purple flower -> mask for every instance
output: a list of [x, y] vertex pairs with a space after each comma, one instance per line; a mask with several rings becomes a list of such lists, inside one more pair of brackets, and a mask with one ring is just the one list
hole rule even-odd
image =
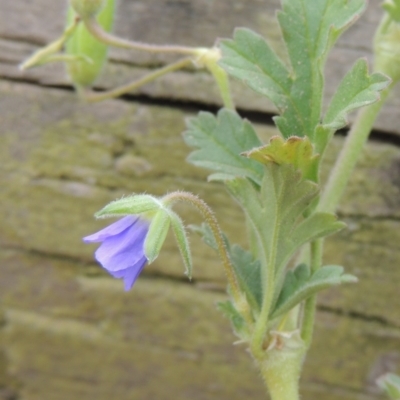
[[100, 247], [96, 250], [95, 255], [96, 260], [114, 277], [124, 280], [124, 286], [126, 291], [130, 290], [142, 270], [147, 262], [147, 259], [144, 253], [144, 243], [149, 227], [148, 222], [136, 216], [128, 215], [105, 228], [82, 239], [85, 243], [101, 242]]

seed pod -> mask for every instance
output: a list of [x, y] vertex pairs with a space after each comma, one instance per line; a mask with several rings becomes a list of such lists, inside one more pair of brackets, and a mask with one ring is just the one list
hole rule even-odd
[[[66, 53], [73, 56], [85, 56], [67, 63], [67, 71], [70, 78], [74, 85], [78, 88], [92, 85], [100, 73], [106, 61], [108, 46], [100, 42], [89, 33], [83, 23], [80, 23], [72, 36], [66, 44]], [[105, 0], [104, 6], [96, 18], [99, 24], [107, 31], [112, 30], [115, 8], [115, 0]], [[76, 17], [76, 13], [71, 5], [68, 11], [67, 23], [69, 26]], [[91, 1], [93, 4], [97, 1]]]
[[89, 18], [94, 16], [98, 14], [101, 10], [104, 4], [104, 0], [71, 0], [70, 3], [75, 12], [83, 19]]

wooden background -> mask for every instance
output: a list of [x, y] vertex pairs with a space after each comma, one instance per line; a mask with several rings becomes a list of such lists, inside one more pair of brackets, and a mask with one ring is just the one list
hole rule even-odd
[[[0, 400], [87, 400], [91, 399], [148, 400], [225, 400], [265, 398], [263, 386], [244, 347], [235, 346], [229, 323], [215, 309], [215, 302], [225, 298], [223, 273], [214, 256], [196, 237], [192, 238], [195, 270], [191, 284], [183, 278], [183, 267], [172, 240], [168, 241], [160, 259], [147, 267], [132, 291], [125, 294], [120, 281], [113, 280], [93, 262], [93, 246], [81, 244], [81, 238], [105, 224], [94, 220], [92, 214], [110, 200], [135, 191], [161, 194], [180, 187], [200, 195], [216, 210], [219, 219], [233, 241], [243, 242], [242, 215], [218, 184], [206, 184], [207, 172], [184, 163], [189, 150], [181, 139], [185, 118], [204, 108], [215, 111], [220, 104], [214, 84], [205, 72], [176, 72], [124, 98], [93, 105], [82, 104], [74, 94], [60, 64], [21, 73], [16, 66], [33, 51], [58, 36], [62, 30], [66, 5], [65, 0], [2, 0], [0, 4]], [[315, 341], [306, 362], [302, 385], [303, 399], [335, 400], [376, 399], [381, 397], [373, 382], [383, 372], [400, 370], [400, 147], [399, 94], [390, 99], [364, 152], [339, 211], [349, 229], [331, 238], [326, 247], [325, 261], [344, 265], [361, 280], [358, 285], [329, 290], [320, 295]], [[120, 0], [118, 7], [117, 34], [142, 41], [204, 46], [212, 45], [216, 37], [230, 37], [235, 26], [247, 26], [266, 36], [279, 48], [279, 34], [273, 18], [278, 0]], [[371, 58], [371, 39], [381, 14], [377, 0], [371, 2], [362, 18], [344, 35], [328, 63], [327, 98], [331, 96], [335, 86], [357, 57]], [[167, 57], [112, 50], [110, 63], [96, 86], [100, 88], [116, 86], [168, 61]], [[269, 119], [274, 111], [270, 103], [235, 83], [234, 92], [240, 112], [255, 122], [260, 136], [267, 138], [274, 132]], [[336, 137], [325, 165], [328, 169], [342, 144], [343, 137]], [[181, 211], [187, 222], [197, 222], [184, 207]]]

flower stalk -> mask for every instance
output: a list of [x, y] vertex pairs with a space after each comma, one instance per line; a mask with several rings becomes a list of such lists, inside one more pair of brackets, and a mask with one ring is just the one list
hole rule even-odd
[[162, 202], [167, 206], [172, 206], [173, 203], [182, 201], [188, 203], [196, 208], [202, 215], [206, 222], [210, 227], [214, 236], [218, 250], [224, 269], [232, 295], [239, 312], [242, 314], [249, 326], [252, 326], [253, 320], [249, 306], [239, 286], [229, 254], [224, 241], [223, 235], [215, 215], [211, 209], [202, 199], [191, 193], [187, 192], [178, 191], [167, 194], [162, 198]]

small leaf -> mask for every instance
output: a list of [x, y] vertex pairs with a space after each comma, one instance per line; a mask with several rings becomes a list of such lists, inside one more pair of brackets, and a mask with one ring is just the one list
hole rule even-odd
[[396, 375], [392, 373], [388, 373], [378, 378], [377, 383], [380, 388], [384, 390], [389, 397], [393, 400], [399, 400], [400, 398], [400, 376]]
[[246, 251], [238, 245], [233, 245], [229, 251], [231, 260], [235, 270], [235, 272], [242, 290], [245, 292], [247, 300], [248, 300], [252, 308], [258, 310], [261, 308], [262, 298], [261, 272], [260, 269], [260, 261], [254, 259], [250, 252]]
[[196, 117], [188, 120], [188, 129], [184, 134], [184, 140], [189, 146], [197, 148], [189, 156], [187, 160], [194, 165], [213, 170], [220, 174], [212, 176], [221, 180], [222, 173], [222, 179], [233, 178], [237, 176], [250, 178], [258, 184], [261, 180], [263, 167], [258, 163], [252, 160], [239, 156], [243, 151], [262, 145], [250, 123], [246, 120], [242, 120], [238, 114], [231, 110], [223, 109], [218, 112], [217, 117], [207, 112], [202, 112]]
[[192, 261], [189, 243], [184, 225], [180, 217], [176, 213], [169, 209], [169, 215], [171, 223], [172, 228], [174, 233], [177, 244], [185, 266], [185, 273], [191, 280], [192, 276]]
[[[225, 235], [224, 236], [225, 245], [228, 250], [232, 264], [234, 268], [236, 276], [242, 289], [245, 293], [248, 301], [254, 309], [260, 309], [262, 298], [262, 288], [261, 281], [260, 262], [254, 259], [250, 252], [246, 251], [238, 245], [231, 246]], [[216, 251], [218, 250], [214, 236], [208, 224], [203, 223], [199, 226], [191, 225], [188, 227], [193, 231], [201, 235], [204, 242]]]
[[147, 259], [149, 263], [153, 262], [158, 256], [164, 243], [166, 237], [170, 226], [170, 221], [169, 210], [159, 209], [156, 213], [152, 219], [145, 241], [144, 246], [144, 252]]
[[261, 163], [266, 164], [273, 162], [280, 165], [283, 164], [290, 164], [301, 171], [304, 179], [309, 179], [313, 181], [317, 181], [318, 165], [318, 155], [313, 154], [313, 145], [307, 137], [301, 138], [294, 135], [286, 140], [279, 136], [275, 136], [270, 139], [269, 144], [253, 149], [242, 154], [247, 157], [253, 159]]
[[346, 225], [344, 222], [338, 221], [336, 216], [334, 214], [318, 212], [311, 215], [296, 226], [291, 235], [293, 246], [297, 248], [308, 242], [333, 234], [346, 227]]
[[365, 59], [359, 59], [343, 79], [331, 101], [323, 122], [328, 128], [335, 130], [339, 129], [347, 125], [347, 114], [356, 109], [374, 103], [380, 99], [379, 92], [388, 86], [390, 80], [385, 76], [379, 73], [368, 75], [368, 67]]
[[334, 265], [324, 266], [320, 268], [311, 276], [310, 275], [309, 267], [304, 264], [301, 264], [293, 270], [287, 271], [284, 283], [275, 306], [271, 314], [270, 319], [274, 319], [288, 312], [294, 307], [301, 302], [319, 291], [329, 287], [343, 283], [348, 283], [357, 282], [357, 278], [351, 275], [343, 274], [343, 267]]
[[205, 243], [209, 246], [216, 251], [218, 251], [218, 247], [214, 236], [210, 227], [208, 223], [203, 223], [200, 225], [189, 225], [189, 229], [193, 232], [199, 234], [204, 242]]
[[242, 338], [248, 336], [246, 324], [244, 320], [240, 314], [236, 309], [230, 300], [225, 301], [217, 303], [217, 309], [221, 311], [231, 322], [234, 329], [236, 335]]
[[162, 206], [158, 199], [152, 196], [144, 194], [138, 194], [119, 199], [112, 202], [107, 205], [102, 209], [95, 214], [95, 218], [105, 218], [118, 216], [131, 215], [145, 213], [149, 213], [153, 212], [157, 210]]

